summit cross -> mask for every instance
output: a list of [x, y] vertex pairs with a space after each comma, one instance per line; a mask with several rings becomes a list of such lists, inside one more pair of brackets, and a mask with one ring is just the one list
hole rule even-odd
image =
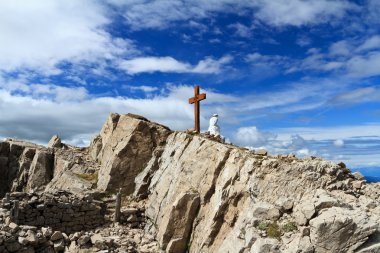
[[194, 97], [190, 98], [189, 99], [189, 104], [194, 104], [195, 125], [195, 127], [194, 128], [197, 133], [200, 133], [200, 101], [206, 99], [206, 94], [204, 93], [200, 94], [200, 88], [197, 84], [194, 88]]

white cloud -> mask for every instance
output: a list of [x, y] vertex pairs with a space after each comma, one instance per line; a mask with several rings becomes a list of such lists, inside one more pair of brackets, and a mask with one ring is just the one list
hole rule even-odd
[[380, 37], [379, 35], [375, 35], [365, 40], [357, 49], [357, 51], [371, 50], [374, 49], [380, 49]]
[[228, 63], [232, 60], [232, 57], [226, 56], [216, 60], [208, 57], [200, 61], [195, 65], [191, 65], [190, 63], [184, 62], [179, 61], [171, 57], [167, 56], [168, 57], [140, 57], [129, 60], [125, 60], [120, 62], [120, 68], [126, 71], [127, 73], [132, 75], [140, 73], [166, 72], [175, 73], [189, 73], [212, 74], [216, 74], [221, 72], [224, 65]]
[[250, 127], [242, 127], [238, 129], [234, 137], [234, 140], [241, 145], [246, 146], [254, 147], [255, 148], [263, 146], [267, 144], [268, 144], [269, 140], [272, 140], [276, 138], [276, 135], [268, 132], [260, 132], [255, 125]]
[[349, 55], [352, 49], [350, 43], [344, 40], [340, 41], [339, 41], [332, 44], [329, 49], [329, 54], [332, 56], [338, 56], [342, 55], [344, 56]]
[[296, 43], [298, 45], [302, 47], [304, 47], [309, 45], [313, 42], [312, 41], [309, 37], [305, 36], [301, 36], [297, 38]]
[[307, 127], [285, 128], [281, 128], [275, 129], [279, 140], [286, 140], [290, 138], [294, 134], [292, 133], [297, 133], [305, 139], [318, 141], [342, 139], [346, 140], [352, 138], [362, 138], [366, 136], [380, 136], [380, 124], [372, 124], [356, 125], [348, 126], [322, 127]]
[[143, 85], [139, 86], [123, 85], [123, 88], [128, 89], [132, 91], [141, 91], [145, 93], [149, 93], [160, 90], [157, 88], [159, 87], [149, 86]]
[[380, 101], [380, 89], [376, 87], [364, 87], [366, 88], [361, 88], [352, 90], [338, 95], [331, 100], [330, 103], [338, 105], [343, 105], [361, 103], [367, 102]]
[[88, 62], [93, 63], [106, 60], [111, 60], [121, 55], [135, 53], [136, 51], [131, 41], [112, 37], [106, 30], [106, 26], [112, 22], [103, 5], [96, 1], [84, 0], [79, 1], [75, 0], [62, 1], [56, 0], [33, 0], [27, 1], [16, 0], [12, 1], [0, 1], [0, 70], [9, 72], [25, 69], [36, 70], [45, 74], [61, 74], [58, 64], [65, 62], [74, 63]]
[[269, 1], [263, 0], [254, 1], [259, 10], [256, 15], [259, 19], [273, 26], [283, 26], [288, 25], [299, 26], [312, 24], [325, 23], [335, 19], [340, 19], [345, 15], [347, 11], [355, 9], [355, 5], [346, 1], [311, 0], [291, 0], [287, 1], [279, 0], [273, 0]]
[[178, 0], [154, 1], [142, 0], [121, 1], [117, 0], [108, 0], [109, 3], [116, 5], [123, 15], [126, 21], [132, 28], [137, 30], [150, 28], [159, 29], [165, 29], [178, 22], [190, 20], [198, 20], [211, 18], [218, 13], [236, 13], [242, 15], [247, 15], [253, 12], [253, 18], [261, 21], [272, 26], [284, 26], [288, 25], [297, 26], [322, 23], [330, 22], [332, 20], [339, 19], [345, 16], [347, 11], [356, 9], [355, 5], [347, 1], [309, 0], [293, 0], [289, 1], [277, 0], [268, 1], [264, 0], [243, 1], [227, 0], [190, 1]]
[[333, 142], [334, 146], [338, 147], [339, 148], [343, 147], [345, 143], [344, 144], [344, 140], [340, 139], [338, 139]]
[[233, 28], [235, 31], [235, 35], [245, 38], [247, 38], [251, 37], [252, 33], [251, 28], [243, 24], [239, 23], [235, 23], [228, 26], [229, 28]]
[[[149, 119], [168, 126], [177, 130], [182, 130], [193, 127], [193, 106], [188, 103], [188, 99], [193, 93], [193, 87], [184, 85], [180, 86], [169, 85], [158, 95], [150, 98], [138, 99], [127, 97], [101, 97], [95, 98], [90, 96], [84, 87], [67, 88], [54, 85], [38, 85], [33, 86], [37, 89], [30, 88], [26, 93], [14, 88], [12, 92], [0, 88], [0, 109], [1, 113], [0, 122], [0, 137], [10, 137], [30, 140], [40, 143], [46, 143], [53, 134], [58, 134], [72, 144], [87, 144], [91, 137], [99, 131], [110, 112], [125, 114], [129, 112], [143, 115]], [[202, 102], [201, 123], [202, 130], [206, 128], [208, 123], [207, 118], [214, 113], [218, 104], [234, 100], [234, 97], [207, 90], [208, 98]], [[70, 95], [75, 96], [70, 99], [66, 98]], [[221, 116], [225, 117], [222, 111]]]
[[380, 75], [380, 51], [376, 51], [370, 53], [366, 55], [361, 55], [355, 56], [348, 60], [347, 63], [347, 71], [349, 76], [352, 77], [369, 77], [376, 76]]

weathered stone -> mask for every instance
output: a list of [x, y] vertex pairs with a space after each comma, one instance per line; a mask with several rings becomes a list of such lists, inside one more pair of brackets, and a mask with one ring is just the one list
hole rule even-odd
[[265, 156], [268, 154], [267, 150], [263, 149], [259, 149], [255, 151], [255, 154]]
[[90, 239], [90, 236], [86, 235], [84, 235], [80, 237], [79, 238], [77, 241], [78, 244], [82, 246], [86, 244], [86, 243], [90, 241], [91, 237]]
[[325, 208], [329, 208], [333, 206], [340, 206], [337, 200], [324, 190], [319, 189], [314, 192], [306, 193], [302, 198], [295, 206], [293, 211], [293, 215], [298, 225], [304, 225], [308, 224], [309, 220], [315, 216], [319, 211]]
[[61, 148], [62, 146], [61, 138], [57, 135], [56, 135], [52, 136], [52, 137], [48, 143], [48, 145], [47, 146], [51, 148]]
[[55, 240], [54, 243], [54, 248], [56, 252], [62, 252], [65, 248], [65, 243], [62, 237], [61, 239]]
[[168, 205], [168, 210], [167, 214], [163, 219], [160, 226], [162, 227], [162, 232], [158, 234], [159, 241], [163, 248], [168, 252], [172, 253], [185, 251], [187, 242], [190, 236], [190, 231], [198, 209], [200, 202], [199, 194], [195, 193], [187, 192], [180, 195], [170, 208]]
[[259, 202], [255, 204], [255, 206], [252, 211], [253, 212], [253, 216], [261, 219], [278, 220], [280, 216], [280, 211], [272, 205], [268, 203], [263, 202]]
[[377, 224], [371, 221], [365, 213], [343, 208], [335, 207], [323, 210], [320, 215], [310, 221], [311, 230], [310, 233], [311, 242], [315, 245], [315, 253], [322, 252], [352, 252], [367, 240], [370, 235], [376, 233]]
[[262, 238], [258, 238], [252, 246], [250, 252], [270, 253], [280, 253], [278, 242], [276, 239]]
[[355, 179], [359, 180], [363, 180], [366, 178], [363, 176], [364, 175], [359, 172], [355, 172], [351, 174], [355, 177]]
[[352, 183], [352, 187], [356, 189], [361, 189], [363, 183], [361, 182], [363, 181], [353, 181]]
[[51, 151], [37, 150], [30, 168], [29, 178], [27, 186], [28, 189], [31, 189], [38, 188], [45, 185], [50, 182], [53, 176], [54, 166], [54, 156], [52, 152]]
[[98, 189], [103, 190], [115, 190], [121, 188], [124, 193], [129, 194], [133, 193], [135, 189], [135, 184], [134, 179], [144, 168], [153, 154], [154, 149], [165, 144], [165, 140], [171, 131], [160, 125], [143, 120], [138, 119], [125, 115], [111, 114], [103, 127], [100, 134], [103, 147], [98, 157], [102, 165], [99, 174]]
[[31, 230], [28, 230], [27, 233], [27, 235], [25, 239], [26, 240], [28, 244], [33, 245], [37, 245], [38, 241], [38, 239], [35, 232]]
[[44, 237], [50, 237], [53, 233], [53, 232], [52, 228], [48, 227], [42, 227], [41, 230]]
[[63, 237], [62, 233], [59, 231], [54, 231], [53, 235], [52, 233], [50, 240], [51, 238], [51, 241], [56, 241], [62, 239]]

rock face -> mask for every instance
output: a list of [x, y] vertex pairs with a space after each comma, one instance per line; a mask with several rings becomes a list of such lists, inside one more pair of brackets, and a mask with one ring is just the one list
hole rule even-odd
[[[380, 252], [380, 184], [367, 184], [360, 174], [351, 174], [343, 163], [338, 164], [313, 157], [299, 159], [293, 155], [270, 156], [264, 149], [254, 152], [218, 141], [206, 135], [171, 131], [167, 128], [137, 115], [110, 114], [99, 135], [93, 139], [89, 148], [77, 148], [61, 143], [61, 147], [44, 148], [40, 146], [12, 141], [0, 142], [0, 171], [4, 177], [0, 177], [0, 194], [11, 191], [32, 189], [49, 191], [66, 190], [71, 192], [109, 195], [121, 189], [125, 203], [132, 203], [142, 208], [129, 208], [122, 211], [122, 221], [128, 222], [131, 228], [144, 228], [144, 237], [157, 240], [154, 245], [164, 252], [189, 252], [194, 253], [223, 252], [269, 252], [302, 253]], [[109, 249], [102, 243], [105, 235], [68, 235], [76, 240], [69, 248], [83, 247], [99, 244], [99, 249]], [[22, 242], [12, 241], [6, 245], [12, 250], [24, 244], [33, 245], [33, 232], [25, 232], [20, 235]], [[136, 245], [144, 245], [141, 252], [149, 252], [149, 244], [140, 235], [133, 239]], [[57, 250], [67, 246], [67, 240], [61, 238], [52, 244]], [[152, 252], [160, 252], [157, 248], [152, 248]], [[73, 218], [82, 215], [74, 212]], [[118, 230], [121, 234], [126, 231]]]
[[0, 197], [4, 196], [5, 192], [27, 190], [34, 188], [39, 188], [45, 186], [52, 179], [54, 167], [53, 163], [54, 157], [52, 150], [33, 144], [27, 142], [11, 140], [9, 140], [0, 143], [0, 170], [1, 174], [0, 185]]
[[[97, 137], [90, 149], [90, 153], [95, 155], [98, 160], [102, 165], [99, 174], [98, 189], [103, 191], [108, 190], [116, 190], [120, 188], [127, 194], [133, 193], [135, 189], [134, 179], [144, 168], [153, 155], [154, 150], [165, 144], [166, 138], [171, 131], [167, 128], [157, 124], [153, 124], [148, 121], [139, 119], [125, 115], [111, 114], [102, 129], [100, 134], [100, 138]], [[99, 143], [103, 144], [99, 151]]]

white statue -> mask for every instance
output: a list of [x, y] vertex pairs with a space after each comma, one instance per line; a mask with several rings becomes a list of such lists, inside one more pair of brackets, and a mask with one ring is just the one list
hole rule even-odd
[[210, 118], [208, 131], [210, 134], [211, 135], [216, 136], [220, 136], [220, 128], [217, 123], [218, 123], [218, 114], [212, 114], [214, 115]]

